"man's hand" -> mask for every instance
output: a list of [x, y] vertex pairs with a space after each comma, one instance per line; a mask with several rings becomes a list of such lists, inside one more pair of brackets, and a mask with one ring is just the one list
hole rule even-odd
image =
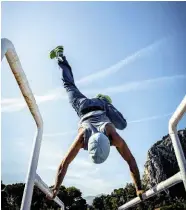
[[58, 190], [54, 188], [52, 190], [52, 196], [47, 195], [46, 197], [51, 200], [55, 199], [56, 196], [58, 192]]
[[144, 192], [144, 190], [137, 190], [136, 193], [138, 197], [139, 197], [141, 201], [143, 200], [142, 195]]

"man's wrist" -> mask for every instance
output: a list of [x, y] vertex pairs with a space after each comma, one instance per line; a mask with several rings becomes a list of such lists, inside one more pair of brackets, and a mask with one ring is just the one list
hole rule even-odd
[[59, 186], [54, 186], [53, 190], [58, 191], [59, 191], [60, 186], [59, 188]]

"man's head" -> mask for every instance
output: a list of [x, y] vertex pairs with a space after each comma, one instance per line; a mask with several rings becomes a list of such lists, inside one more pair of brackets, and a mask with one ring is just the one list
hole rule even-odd
[[104, 162], [107, 158], [110, 152], [110, 142], [107, 136], [102, 133], [99, 132], [94, 134], [89, 138], [88, 147], [88, 151], [91, 159], [95, 164], [99, 164]]

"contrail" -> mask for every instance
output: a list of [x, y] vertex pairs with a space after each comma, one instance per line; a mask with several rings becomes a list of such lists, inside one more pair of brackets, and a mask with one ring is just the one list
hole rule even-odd
[[[161, 39], [160, 39], [149, 45], [143, 48], [129, 56], [121, 60], [117, 63], [105, 69], [101, 70], [100, 71], [89, 75], [84, 77], [79, 80], [76, 81], [76, 84], [80, 85], [78, 86], [83, 86], [93, 82], [94, 81], [98, 79], [106, 77], [115, 73], [121, 70], [122, 68], [122, 67], [126, 66], [131, 63], [135, 62], [136, 59], [138, 59], [138, 57], [144, 56], [148, 53], [150, 53], [150, 51], [155, 49], [156, 48], [161, 44], [167, 39], [170, 37], [165, 37]], [[59, 87], [52, 91], [54, 93], [59, 92], [57, 91], [61, 90], [61, 87]]]
[[137, 120], [128, 121], [128, 124], [138, 123], [143, 122], [155, 120], [167, 117], [172, 115], [174, 113], [169, 113], [167, 114], [159, 115], [155, 116], [151, 116], [151, 117], [144, 118]]
[[87, 85], [87, 83], [89, 83], [93, 82], [93, 81], [98, 79], [103, 78], [110, 75], [115, 73], [121, 70], [122, 68], [123, 67], [129, 64], [134, 62], [138, 57], [143, 56], [150, 51], [155, 49], [155, 47], [158, 47], [161, 43], [167, 39], [168, 38], [163, 38], [151, 44], [146, 47], [143, 48], [131, 55], [120, 61], [114, 65], [104, 70], [102, 70], [96, 73], [89, 75], [88, 76], [81, 79], [76, 82], [77, 84], [82, 85]]
[[[159, 87], [161, 84], [165, 84], [165, 82], [177, 80], [175, 79], [186, 79], [186, 73], [185, 75], [183, 74], [184, 75], [179, 75], [169, 76], [161, 77], [150, 79], [139, 81], [132, 82], [121, 85], [111, 87], [107, 88], [101, 90], [101, 92], [107, 94], [111, 94], [125, 92], [134, 91], [132, 90], [146, 89], [150, 85], [154, 84], [156, 85], [157, 83]], [[100, 92], [100, 90], [98, 89], [87, 90], [83, 91], [83, 92], [85, 95], [92, 94], [92, 95]]]

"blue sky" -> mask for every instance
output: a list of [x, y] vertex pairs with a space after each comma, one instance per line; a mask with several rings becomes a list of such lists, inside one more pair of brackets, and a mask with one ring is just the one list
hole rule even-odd
[[[168, 133], [168, 120], [186, 93], [186, 73], [185, 69], [186, 63], [186, 28], [184, 24], [186, 17], [184, 13], [186, 7], [185, 3], [171, 2], [2, 2], [2, 37], [6, 37], [12, 41], [16, 49], [40, 109], [44, 122], [44, 134], [37, 172], [48, 185], [53, 185], [57, 168], [77, 133], [78, 118], [68, 102], [66, 94], [62, 86], [60, 71], [55, 61], [49, 59], [49, 51], [58, 45], [64, 45], [66, 55], [72, 67], [77, 84], [81, 91], [89, 97], [94, 97], [98, 92], [108, 94], [112, 97], [114, 105], [121, 111], [128, 122], [128, 127], [123, 131], [118, 131], [126, 141], [135, 157], [142, 173], [143, 171], [148, 149], [158, 140]], [[2, 180], [6, 183], [24, 182], [36, 127], [8, 65], [5, 58], [2, 63], [1, 79], [2, 85], [1, 100], [2, 122]], [[67, 186], [75, 186], [81, 189], [84, 195], [94, 195], [102, 193], [110, 193], [114, 188], [124, 187], [127, 182], [131, 182], [130, 174], [127, 165], [119, 155], [115, 148], [112, 148], [108, 160], [100, 165], [95, 165], [89, 160], [88, 153], [82, 150], [69, 168], [63, 184]], [[178, 127], [182, 129], [186, 124], [186, 119], [184, 116]]]

